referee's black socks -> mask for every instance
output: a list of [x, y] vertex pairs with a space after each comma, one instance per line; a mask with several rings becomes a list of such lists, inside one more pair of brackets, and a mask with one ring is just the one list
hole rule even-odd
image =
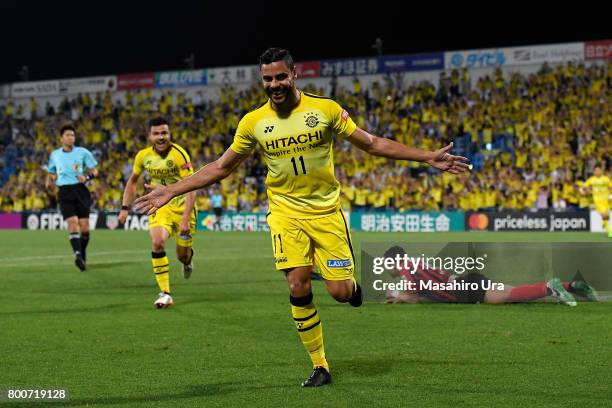
[[81, 235], [78, 233], [70, 233], [69, 237], [72, 248], [75, 255], [79, 254], [83, 255], [81, 244]]
[[90, 236], [89, 231], [87, 232], [82, 232], [80, 236], [80, 240], [82, 255], [83, 259], [86, 260], [86, 249], [88, 245]]

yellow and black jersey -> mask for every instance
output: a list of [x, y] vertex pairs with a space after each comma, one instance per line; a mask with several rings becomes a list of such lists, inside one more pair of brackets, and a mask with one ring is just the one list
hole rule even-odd
[[347, 112], [337, 103], [331, 99], [301, 92], [299, 105], [288, 115], [281, 115], [272, 109], [269, 102], [244, 116], [238, 126], [231, 149], [241, 155], [251, 153], [258, 145], [262, 150], [268, 169], [266, 182], [270, 212], [294, 218], [316, 218], [331, 214], [339, 208], [340, 185], [334, 175], [333, 146], [333, 134], [343, 137], [349, 137], [357, 128]]
[[[193, 170], [189, 155], [186, 150], [178, 145], [173, 143], [167, 153], [163, 156], [156, 152], [151, 146], [141, 150], [137, 153], [134, 161], [133, 172], [136, 176], [140, 176], [145, 170], [151, 178], [150, 184], [154, 185], [169, 185], [175, 183], [183, 178], [193, 174]], [[184, 195], [176, 197], [170, 201], [169, 206], [177, 208], [184, 207], [185, 201]]]
[[591, 176], [584, 184], [585, 187], [591, 187], [592, 197], [594, 201], [608, 201], [610, 193], [610, 188], [612, 184], [610, 180], [607, 176]]

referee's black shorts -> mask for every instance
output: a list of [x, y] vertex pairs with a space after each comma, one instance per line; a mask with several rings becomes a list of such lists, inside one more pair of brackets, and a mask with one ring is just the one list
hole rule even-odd
[[89, 218], [91, 203], [91, 196], [89, 191], [83, 183], [78, 183], [76, 184], [60, 186], [58, 196], [59, 205], [61, 213], [64, 219], [76, 216], [80, 219], [85, 219]]

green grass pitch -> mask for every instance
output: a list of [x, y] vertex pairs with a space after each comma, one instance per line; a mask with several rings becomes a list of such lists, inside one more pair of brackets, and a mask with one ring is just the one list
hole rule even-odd
[[[150, 243], [146, 232], [93, 231], [87, 272], [80, 272], [73, 264], [66, 231], [0, 231], [0, 388], [68, 388], [70, 400], [53, 406], [165, 407], [233, 407], [237, 406], [294, 407], [577, 407], [612, 407], [612, 302], [580, 303], [575, 309], [550, 303], [511, 305], [385, 305], [368, 303], [358, 310], [332, 301], [319, 281], [313, 283], [316, 302], [323, 321], [327, 353], [335, 383], [320, 389], [301, 389], [298, 384], [310, 373], [311, 365], [291, 321], [286, 283], [273, 266], [270, 240], [267, 233], [198, 233], [195, 240], [195, 273], [189, 281], [183, 280], [171, 241], [167, 248], [171, 261], [171, 282], [175, 307], [157, 311], [152, 304], [158, 292], [150, 266]], [[518, 233], [380, 234], [353, 233], [357, 255], [362, 242], [407, 240], [460, 241], [464, 240], [535, 241], [605, 241], [603, 234], [561, 233]], [[12, 403], [21, 408], [28, 403]]]

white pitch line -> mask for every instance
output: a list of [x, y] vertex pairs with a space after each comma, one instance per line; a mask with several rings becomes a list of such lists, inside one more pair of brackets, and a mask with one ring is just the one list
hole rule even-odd
[[[17, 267], [21, 268], [28, 267], [38, 267], [48, 265], [48, 257], [25, 257], [23, 258], [16, 258], [14, 259], [32, 260], [30, 261], [37, 260], [40, 262], [23, 262], [8, 264], [0, 263], [0, 269], [12, 268]], [[109, 260], [91, 261], [92, 266], [103, 264], [128, 263], [138, 263], [144, 260], [134, 260], [134, 258], [119, 259], [114, 258]], [[213, 257], [196, 256], [194, 259], [199, 262], [229, 260], [228, 256], [221, 257], [217, 256]], [[64, 262], [73, 262], [73, 257], [68, 255], [63, 255], [52, 258]], [[266, 255], [257, 255], [255, 256], [243, 257], [242, 260], [255, 259], [274, 259], [270, 256]], [[129, 251], [125, 251], [122, 253], [133, 253]], [[134, 251], [134, 253], [140, 253], [143, 251]], [[63, 265], [63, 263], [58, 263], [57, 265]], [[91, 255], [87, 258], [91, 260]], [[116, 252], [108, 254], [116, 254]], [[100, 255], [104, 253], [97, 253]]]
[[[69, 254], [56, 254], [52, 255], [29, 256], [7, 257], [0, 257], [0, 262], [11, 261], [28, 261], [39, 260], [60, 259], [64, 258], [69, 259], [73, 259], [73, 256]], [[103, 256], [110, 255], [133, 254], [148, 254], [150, 250], [144, 249], [146, 250], [128, 250], [110, 251], [106, 251], [94, 252], [88, 253], [88, 257]], [[207, 259], [224, 259], [228, 257], [209, 258]], [[237, 251], [242, 255], [243, 251]]]
[[[0, 257], [0, 262], [8, 261], [25, 260], [23, 261], [34, 260], [60, 259], [63, 258], [72, 258], [72, 255], [60, 254], [54, 255], [29, 256], [21, 257]], [[98, 256], [120, 254], [126, 254], [147, 253], [146, 251], [140, 250], [122, 250], [124, 251], [119, 251], [93, 252], [88, 255], [93, 256]]]

